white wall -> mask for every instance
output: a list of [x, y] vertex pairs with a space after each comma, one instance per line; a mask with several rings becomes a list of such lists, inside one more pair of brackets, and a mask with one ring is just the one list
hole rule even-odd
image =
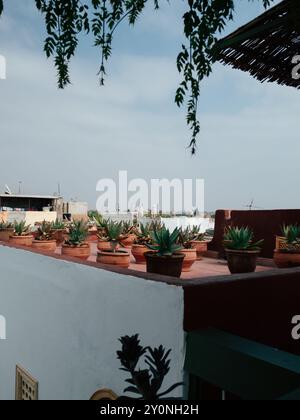
[[95, 268], [54, 259], [28, 252], [0, 246], [0, 314], [6, 318], [6, 340], [0, 340], [0, 399], [14, 399], [15, 377], [15, 367], [18, 363], [39, 380], [40, 399], [89, 399], [96, 390], [102, 387], [109, 387], [120, 394], [125, 387], [126, 374], [119, 370], [120, 366], [115, 354], [119, 347], [118, 338], [123, 335], [140, 333], [144, 344], [154, 346], [162, 344], [168, 348], [172, 348], [172, 367], [166, 386], [181, 380], [184, 355], [183, 308], [183, 292], [182, 288], [117, 274]]
[[0, 220], [2, 219], [11, 223], [25, 221], [27, 225], [35, 226], [33, 225], [36, 223], [40, 223], [44, 221], [51, 222], [55, 221], [57, 217], [57, 212], [55, 211], [48, 212], [48, 211], [43, 212], [41, 211], [27, 211], [29, 212], [21, 211], [11, 211], [9, 212], [4, 212], [0, 213]]

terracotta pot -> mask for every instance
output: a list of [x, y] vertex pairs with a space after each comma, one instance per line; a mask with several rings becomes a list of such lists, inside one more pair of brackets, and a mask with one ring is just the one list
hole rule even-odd
[[295, 253], [281, 252], [277, 250], [275, 250], [274, 257], [274, 261], [275, 263], [278, 268], [286, 268], [299, 267], [300, 265], [300, 253]]
[[183, 262], [183, 266], [182, 271], [185, 272], [190, 272], [194, 263], [197, 261], [197, 252], [195, 248], [191, 249], [184, 249], [179, 252], [185, 255], [185, 257]]
[[121, 245], [125, 248], [131, 249], [133, 245], [136, 240], [136, 238], [137, 238], [135, 234], [131, 234], [126, 238], [121, 240]]
[[106, 251], [107, 252], [99, 251], [97, 255], [97, 262], [101, 264], [112, 265], [124, 268], [128, 268], [130, 264], [130, 254], [126, 251], [116, 251], [118, 252]]
[[132, 249], [131, 251], [134, 258], [135, 258], [136, 264], [146, 264], [145, 253], [148, 252], [149, 252], [149, 248], [143, 245], [133, 244]]
[[6, 229], [0, 230], [0, 241], [7, 242], [8, 242], [11, 235], [13, 235], [14, 231], [14, 229], [12, 228], [10, 229]]
[[78, 258], [83, 259], [88, 259], [90, 256], [90, 245], [87, 243], [85, 243], [80, 246], [72, 246], [65, 244], [62, 245], [62, 255], [66, 255], [66, 256]]
[[27, 247], [31, 247], [34, 238], [33, 235], [23, 236], [16, 236], [12, 235], [9, 239], [9, 243], [12, 245]]
[[196, 250], [197, 252], [197, 260], [202, 260], [204, 253], [208, 252], [207, 251], [208, 246], [208, 242], [206, 241], [192, 241], [191, 243]]
[[234, 250], [230, 250], [226, 249], [225, 252], [226, 252], [228, 267], [232, 274], [243, 273], [250, 273], [255, 272], [257, 264], [257, 258], [261, 251], [252, 251]]
[[65, 230], [63, 229], [59, 230], [58, 228], [57, 230], [53, 230], [51, 231], [54, 239], [55, 239], [58, 246], [60, 246], [65, 240], [67, 236], [67, 234]]
[[183, 266], [183, 262], [185, 257], [184, 255], [179, 253], [175, 254], [171, 257], [159, 256], [153, 252], [146, 252], [145, 255], [147, 266], [147, 272], [152, 273], [179, 278], [180, 278], [182, 271]]
[[97, 228], [91, 228], [90, 230], [89, 228], [88, 237], [88, 242], [96, 242], [98, 241], [97, 232], [98, 234]]
[[[110, 251], [112, 250], [111, 243], [111, 242], [106, 241], [102, 241], [98, 240], [98, 242], [97, 247], [99, 251], [104, 251], [102, 252]], [[120, 247], [119, 243], [116, 247], [116, 249], [117, 251]]]
[[56, 240], [50, 240], [46, 241], [38, 240], [33, 240], [32, 245], [33, 248], [37, 250], [48, 252], [55, 252], [57, 245]]

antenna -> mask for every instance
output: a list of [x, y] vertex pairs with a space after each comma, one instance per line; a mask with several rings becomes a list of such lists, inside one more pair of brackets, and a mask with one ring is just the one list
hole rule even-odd
[[12, 195], [12, 193], [8, 185], [5, 185], [5, 194], [8, 195]]
[[21, 189], [22, 181], [19, 181], [19, 188], [18, 193], [20, 196], [21, 192]]
[[58, 195], [60, 198], [61, 194], [61, 186], [59, 181], [58, 183]]
[[252, 211], [254, 209], [259, 210], [263, 210], [263, 208], [262, 207], [258, 207], [254, 206], [254, 204], [255, 200], [253, 198], [250, 203], [250, 204], [243, 206], [244, 207], [248, 209], [250, 211]]

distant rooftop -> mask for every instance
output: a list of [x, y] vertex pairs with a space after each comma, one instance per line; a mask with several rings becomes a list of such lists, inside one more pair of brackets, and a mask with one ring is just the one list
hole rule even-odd
[[50, 200], [62, 198], [61, 196], [51, 195], [29, 195], [11, 194], [0, 194], [0, 198], [17, 198], [42, 199], [50, 199]]

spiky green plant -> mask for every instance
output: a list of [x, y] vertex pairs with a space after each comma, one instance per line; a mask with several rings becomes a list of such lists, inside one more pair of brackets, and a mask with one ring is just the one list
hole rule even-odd
[[262, 245], [264, 241], [262, 240], [254, 243], [253, 240], [254, 236], [253, 232], [250, 228], [246, 227], [230, 227], [226, 229], [224, 236], [224, 248], [232, 250], [240, 250], [251, 251], [260, 250]]
[[122, 223], [123, 229], [122, 234], [124, 238], [128, 237], [131, 234], [137, 234], [137, 228], [135, 224], [130, 221], [125, 221], [123, 222]]
[[108, 240], [111, 244], [112, 251], [115, 252], [118, 245], [121, 242], [123, 229], [123, 224], [124, 223], [120, 222], [109, 221], [106, 225], [106, 229], [105, 227], [107, 242]]
[[1, 221], [0, 224], [0, 230], [4, 230], [11, 229], [13, 228], [13, 224], [9, 222], [7, 222]]
[[186, 229], [180, 228], [179, 231], [178, 244], [179, 244], [185, 249], [192, 249], [193, 245], [192, 244], [193, 239], [194, 241], [194, 236], [192, 233], [191, 229], [188, 227]]
[[177, 243], [180, 233], [179, 229], [177, 227], [171, 234], [170, 230], [164, 226], [159, 230], [154, 230], [151, 234], [152, 240], [154, 245], [147, 244], [147, 246], [150, 250], [157, 251], [157, 256], [163, 256], [170, 257], [178, 252], [182, 250], [182, 246]]
[[135, 242], [138, 246], [139, 245], [147, 246], [147, 244], [151, 244], [153, 243], [151, 235], [151, 231], [150, 226], [149, 224], [143, 225], [145, 224], [141, 224], [140, 227], [139, 232], [138, 230], [137, 237]]
[[74, 246], [80, 246], [84, 244], [88, 236], [88, 225], [84, 220], [80, 220], [78, 221], [73, 221], [69, 229], [69, 236], [68, 238], [65, 242], [66, 245]]
[[92, 221], [96, 224], [97, 228], [101, 228], [103, 225], [104, 220], [101, 214], [97, 212], [95, 214], [94, 212], [92, 219], [91, 217], [91, 221]]
[[35, 240], [42, 241], [49, 241], [53, 240], [52, 228], [52, 224], [48, 222], [44, 221], [43, 221], [41, 225], [38, 228], [37, 234], [36, 235]]
[[65, 229], [65, 222], [58, 219], [55, 220], [55, 221], [51, 223], [51, 229], [54, 230], [61, 230]]
[[290, 245], [300, 244], [300, 226], [298, 225], [283, 225], [282, 230], [282, 232], [286, 240], [286, 242]]
[[15, 236], [26, 236], [30, 234], [30, 225], [26, 225], [26, 222], [24, 221], [20, 221], [22, 222], [15, 222], [14, 225], [14, 232]]
[[191, 229], [191, 236], [194, 238], [191, 240], [196, 241], [204, 241], [205, 237], [205, 234], [201, 232], [201, 226], [198, 226], [194, 225]]

